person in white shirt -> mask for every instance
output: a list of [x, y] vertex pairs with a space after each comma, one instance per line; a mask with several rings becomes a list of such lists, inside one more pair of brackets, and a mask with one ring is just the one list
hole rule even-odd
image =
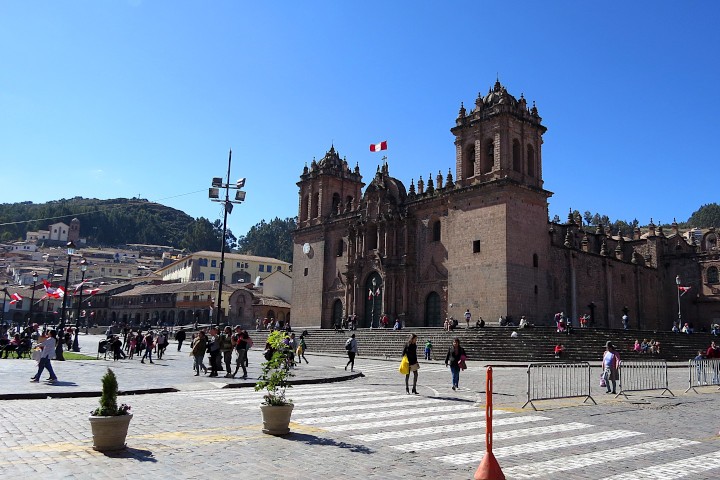
[[31, 378], [31, 382], [39, 382], [42, 373], [46, 368], [50, 376], [48, 382], [53, 383], [57, 381], [57, 378], [51, 364], [51, 359], [55, 359], [55, 351], [57, 343], [57, 332], [54, 330], [49, 330], [49, 337], [43, 342], [37, 345], [42, 348], [41, 358], [38, 363], [38, 370], [35, 376]]

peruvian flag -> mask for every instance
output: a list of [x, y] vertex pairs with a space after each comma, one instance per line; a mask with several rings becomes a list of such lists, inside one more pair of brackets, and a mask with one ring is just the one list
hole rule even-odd
[[369, 289], [368, 300], [372, 299], [372, 298], [374, 294], [372, 290], [373, 289]]
[[382, 142], [375, 144], [371, 144], [370, 146], [370, 150], [371, 152], [375, 152], [385, 150], [387, 150], [387, 141], [382, 141]]
[[379, 296], [380, 294], [380, 290], [378, 287], [375, 293], [376, 296]]
[[74, 290], [74, 294], [78, 294], [76, 293], [85, 285], [89, 283], [88, 281], [83, 281], [75, 286]]
[[94, 295], [100, 292], [100, 288], [95, 288], [91, 289], [87, 289], [83, 290], [83, 293], [87, 295]]
[[12, 300], [10, 302], [11, 305], [21, 301], [23, 300], [23, 297], [17, 293], [14, 293], [10, 295], [10, 296]]
[[44, 279], [43, 280], [43, 285], [46, 292], [46, 296], [49, 298], [63, 298], [65, 293], [63, 287], [56, 287], [58, 288], [52, 287], [51, 283]]
[[686, 292], [690, 290], [692, 288], [689, 286], [678, 286], [678, 288], [680, 292], [680, 296], [683, 296]]

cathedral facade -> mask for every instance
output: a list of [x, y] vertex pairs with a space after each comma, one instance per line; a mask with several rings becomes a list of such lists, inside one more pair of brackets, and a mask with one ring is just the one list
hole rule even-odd
[[[715, 231], [681, 233], [675, 223], [668, 232], [650, 222], [647, 230], [621, 234], [601, 225], [589, 227], [570, 214], [566, 223], [549, 222], [548, 201], [552, 194], [543, 187], [542, 137], [546, 130], [535, 106], [529, 107], [524, 97], [514, 98], [498, 81], [486, 95], [479, 95], [471, 112], [462, 105], [452, 131], [455, 137], [455, 169], [409, 183], [409, 188], [390, 174], [390, 166], [384, 161], [366, 187], [357, 165], [352, 169], [333, 146], [322, 159], [305, 167], [300, 177], [298, 227], [294, 234], [292, 317], [294, 325], [331, 327], [338, 319], [357, 314], [359, 327], [377, 326], [383, 313], [410, 326], [441, 326], [448, 315], [461, 320], [467, 308], [475, 318], [496, 321], [501, 315], [518, 320], [522, 314], [536, 324], [550, 324], [555, 313], [562, 312], [574, 319], [588, 313], [594, 326], [618, 328], [626, 311], [632, 328], [669, 329], [679, 316], [699, 328], [720, 321], [720, 295], [718, 245]], [[692, 288], [678, 297], [678, 283]]]

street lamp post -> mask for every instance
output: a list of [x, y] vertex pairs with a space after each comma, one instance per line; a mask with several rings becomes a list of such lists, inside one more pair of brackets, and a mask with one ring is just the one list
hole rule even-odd
[[26, 327], [30, 326], [32, 322], [32, 318], [34, 303], [35, 288], [39, 277], [36, 271], [32, 271], [33, 286], [31, 296], [31, 302], [29, 306], [28, 320], [27, 321]]
[[78, 342], [78, 338], [80, 329], [80, 318], [82, 299], [82, 293], [85, 274], [87, 270], [87, 262], [84, 258], [80, 261], [81, 277], [81, 281], [78, 289], [79, 293], [77, 309], [76, 314], [76, 319], [75, 334], [72, 348], [74, 352], [79, 352], [80, 350]]
[[68, 258], [65, 279], [65, 285], [63, 294], [60, 323], [57, 334], [56, 359], [59, 361], [64, 361], [63, 350], [63, 343], [66, 314], [66, 300], [68, 295], [69, 275], [72, 258], [75, 252], [75, 246], [73, 242], [67, 242], [67, 252]]
[[[229, 156], [226, 183], [223, 183], [223, 178], [219, 177], [214, 177], [209, 192], [209, 197], [211, 201], [222, 202], [224, 210], [223, 226], [221, 242], [221, 256], [219, 276], [217, 302], [216, 325], [220, 325], [222, 314], [221, 304], [222, 302], [222, 289], [223, 285], [225, 248], [226, 244], [227, 216], [232, 212], [233, 204], [240, 204], [245, 200], [246, 192], [241, 190], [245, 184], [245, 178], [241, 178], [233, 185], [230, 184], [230, 177], [232, 153], [230, 149]], [[231, 201], [229, 194], [230, 189], [237, 190], [235, 196], [235, 200]], [[220, 189], [225, 189], [225, 200], [220, 200]]]
[[675, 280], [676, 280], [677, 299], [678, 309], [678, 329], [682, 329], [681, 303], [680, 296], [681, 296], [680, 292], [681, 280], [679, 275], [677, 275]]

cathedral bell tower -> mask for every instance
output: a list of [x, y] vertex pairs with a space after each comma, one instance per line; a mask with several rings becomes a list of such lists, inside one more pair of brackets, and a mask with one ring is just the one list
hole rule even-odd
[[456, 157], [456, 179], [464, 186], [506, 178], [514, 180], [525, 185], [542, 189], [542, 158], [541, 154], [542, 136], [546, 130], [534, 104], [530, 109], [522, 94], [519, 100], [507, 92], [506, 88], [498, 80], [486, 96], [479, 95], [472, 111], [468, 113], [462, 104], [455, 125], [450, 131], [455, 135]]

